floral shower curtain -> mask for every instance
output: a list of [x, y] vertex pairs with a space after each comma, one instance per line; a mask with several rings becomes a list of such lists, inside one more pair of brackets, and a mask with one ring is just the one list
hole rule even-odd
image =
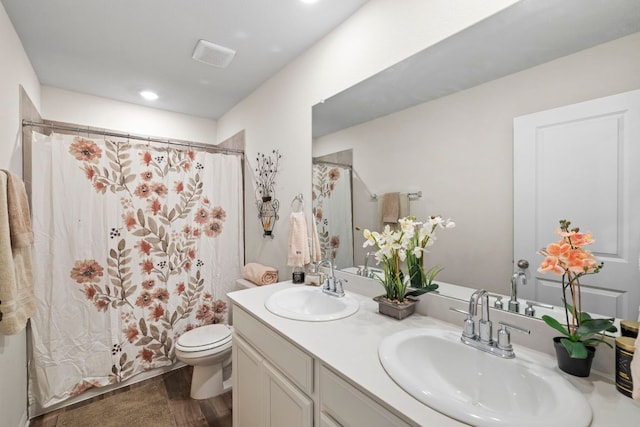
[[33, 133], [32, 207], [35, 233], [34, 272], [38, 310], [31, 324], [30, 403], [37, 408], [45, 408], [91, 388], [121, 382], [143, 371], [172, 364], [175, 360], [174, 345], [181, 333], [198, 326], [226, 321], [227, 306], [226, 293], [232, 290], [243, 260], [242, 166], [240, 157], [164, 146], [139, 144], [56, 134], [46, 136]]
[[313, 176], [312, 180], [313, 190], [313, 213], [317, 226], [321, 251], [323, 259], [330, 258], [338, 268], [354, 266], [353, 251], [353, 230], [352, 207], [351, 168], [343, 167], [320, 162], [313, 164]]

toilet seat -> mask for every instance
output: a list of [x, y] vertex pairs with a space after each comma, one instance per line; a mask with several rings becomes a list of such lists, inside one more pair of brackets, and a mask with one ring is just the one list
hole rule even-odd
[[196, 328], [189, 331], [180, 336], [176, 344], [176, 349], [185, 353], [192, 353], [206, 351], [221, 347], [228, 347], [232, 340], [232, 333], [228, 326], [221, 324], [214, 324]]

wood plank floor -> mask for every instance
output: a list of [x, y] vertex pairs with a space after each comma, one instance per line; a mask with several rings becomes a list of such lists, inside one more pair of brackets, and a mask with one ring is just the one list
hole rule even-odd
[[[191, 365], [163, 374], [162, 378], [168, 397], [168, 403], [174, 418], [177, 427], [232, 427], [232, 398], [231, 391], [210, 399], [194, 400], [189, 397], [192, 369]], [[139, 387], [150, 381], [156, 381], [158, 378], [152, 378], [145, 381], [128, 386], [93, 398], [43, 415], [31, 420], [30, 427], [56, 427], [58, 415], [63, 412], [93, 403], [114, 394], [125, 393], [133, 388]]]

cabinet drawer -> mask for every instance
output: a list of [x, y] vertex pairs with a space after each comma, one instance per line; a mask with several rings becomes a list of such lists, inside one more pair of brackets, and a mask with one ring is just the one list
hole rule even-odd
[[313, 358], [293, 344], [254, 318], [241, 308], [234, 304], [233, 310], [234, 314], [234, 324], [235, 332], [245, 338], [273, 364], [279, 369], [297, 386], [304, 392], [308, 394], [313, 394]]
[[319, 383], [321, 412], [327, 414], [342, 426], [347, 427], [404, 427], [409, 425], [350, 384], [346, 382], [325, 366], [321, 366]]

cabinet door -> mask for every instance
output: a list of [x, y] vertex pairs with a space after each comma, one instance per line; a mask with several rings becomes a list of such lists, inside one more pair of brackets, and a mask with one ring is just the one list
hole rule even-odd
[[262, 427], [262, 398], [261, 394], [263, 390], [263, 358], [245, 342], [236, 335], [233, 339], [233, 350], [232, 354], [233, 372], [233, 391], [232, 395], [233, 403], [233, 425], [236, 427]]
[[320, 412], [320, 427], [343, 427], [339, 424], [328, 415], [324, 412]]
[[313, 403], [311, 399], [305, 395], [275, 368], [264, 360], [263, 365], [265, 376], [265, 390], [264, 394], [265, 398], [263, 410], [265, 414], [265, 427], [313, 427]]
[[409, 425], [354, 387], [323, 365], [320, 371], [320, 405], [321, 413], [329, 416], [331, 421], [345, 427], [408, 427]]

